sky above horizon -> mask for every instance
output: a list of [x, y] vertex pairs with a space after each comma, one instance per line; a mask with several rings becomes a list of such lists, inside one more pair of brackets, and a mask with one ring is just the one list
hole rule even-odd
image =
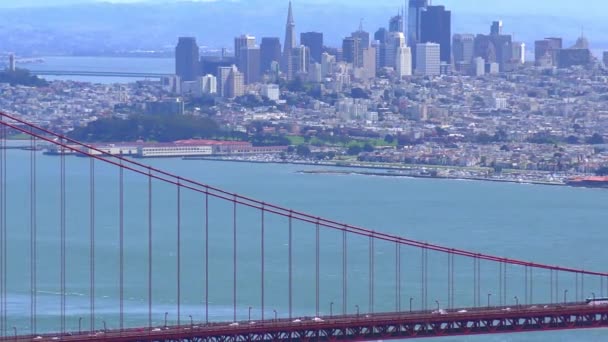
[[[484, 0], [435, 0], [433, 4], [442, 4], [455, 11], [461, 11], [469, 13], [500, 13], [511, 14], [515, 13], [555, 15], [564, 16], [577, 16], [584, 15], [599, 16], [608, 9], [608, 1], [602, 0], [588, 0], [584, 1], [585, 6], [581, 6], [579, 2], [567, 0], [511, 0], [507, 1], [499, 0], [488, 1]], [[106, 2], [119, 3], [172, 3], [188, 1], [202, 2], [217, 1], [248, 1], [246, 0], [0, 0], [0, 8], [13, 7], [50, 6]], [[299, 5], [306, 4], [321, 4], [330, 2], [334, 4], [338, 3], [353, 6], [368, 6], [397, 7], [403, 4], [404, 0], [385, 0], [379, 4], [368, 0], [292, 0]], [[288, 0], [266, 0], [280, 5], [286, 4]]]

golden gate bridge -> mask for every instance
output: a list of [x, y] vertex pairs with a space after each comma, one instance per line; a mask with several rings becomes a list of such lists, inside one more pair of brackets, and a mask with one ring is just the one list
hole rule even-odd
[[[501, 257], [427, 243], [340, 222], [248, 197], [180, 176], [120, 155], [112, 155], [6, 113], [0, 115], [0, 341], [49, 340], [168, 341], [375, 340], [597, 328], [608, 326], [608, 273], [551, 265]], [[40, 298], [40, 288], [50, 286], [41, 279], [42, 264], [54, 263], [59, 281], [55, 311], [57, 320], [51, 328], [39, 325], [39, 320], [48, 318], [49, 303]], [[79, 305], [86, 315], [74, 312], [69, 297], [75, 272], [86, 279], [88, 303]], [[100, 319], [100, 292], [110, 288], [117, 293], [113, 326]], [[140, 294], [145, 305], [145, 319], [129, 320], [127, 292]], [[9, 152], [6, 138], [11, 131], [28, 135], [30, 151]], [[158, 304], [159, 288], [166, 292], [169, 283], [175, 320], [169, 323]], [[55, 145], [61, 153], [49, 164], [42, 165], [36, 148], [42, 143]], [[42, 254], [40, 231], [43, 226], [56, 232], [53, 253]], [[229, 314], [219, 319], [213, 317], [213, 300], [229, 307]], [[115, 261], [110, 271], [116, 276], [108, 280], [99, 269], [107, 257]], [[111, 247], [99, 245], [101, 236], [108, 239], [110, 226], [116, 234]], [[214, 267], [213, 248], [222, 252], [227, 263]], [[11, 293], [18, 290], [27, 293], [26, 300], [11, 302]], [[71, 236], [77, 233], [86, 237], [87, 244], [75, 243]], [[283, 238], [285, 245], [268, 244], [270, 236]], [[17, 322], [15, 312], [27, 312], [27, 322]], [[52, 194], [45, 194], [40, 182], [52, 183]], [[168, 252], [170, 256], [162, 267], [155, 263]], [[212, 298], [218, 287], [230, 294]], [[136, 286], [127, 280], [137, 273]], [[126, 179], [135, 180], [136, 186], [127, 186]], [[157, 246], [159, 239], [165, 242], [162, 252]], [[75, 224], [74, 211], [83, 217]], [[280, 282], [282, 290], [268, 289]], [[13, 247], [19, 238], [24, 248]], [[194, 283], [198, 291], [185, 290]], [[282, 313], [274, 308], [284, 304]], [[189, 256], [196, 250], [196, 261]], [[306, 267], [297, 264], [305, 259]], [[80, 173], [70, 172], [78, 166]]]

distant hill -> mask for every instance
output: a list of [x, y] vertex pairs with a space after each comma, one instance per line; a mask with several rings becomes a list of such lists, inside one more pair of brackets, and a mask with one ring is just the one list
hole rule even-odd
[[[195, 35], [200, 45], [212, 48], [231, 47], [234, 35], [249, 33], [259, 38], [266, 36], [277, 36], [283, 38], [287, 1], [257, 0], [230, 1], [226, 0], [195, 2], [171, 2], [166, 0], [150, 3], [122, 4], [99, 3], [93, 4], [67, 5], [81, 0], [21, 0], [22, 5], [46, 5], [42, 7], [0, 8], [0, 46], [1, 52], [14, 51], [20, 54], [31, 54], [76, 53], [80, 52], [101, 53], [105, 51], [173, 48], [179, 35]], [[475, 0], [443, 0], [447, 7], [453, 10], [453, 32], [487, 33], [491, 20], [502, 19], [506, 33], [515, 33], [515, 38], [527, 42], [530, 46], [535, 39], [547, 36], [563, 36], [567, 42], [573, 42], [580, 33], [582, 25], [594, 49], [608, 48], [608, 39], [603, 33], [608, 31], [608, 23], [597, 15], [580, 16], [580, 9], [568, 13], [559, 5], [559, 15], [554, 1], [526, 1], [534, 8], [545, 6], [549, 10], [517, 13], [517, 5], [524, 0], [496, 1], [490, 6], [487, 1]], [[358, 28], [360, 18], [364, 18], [364, 28], [373, 33], [378, 27], [387, 25], [389, 17], [397, 12], [397, 6], [403, 1], [323, 0], [296, 0], [293, 5], [297, 32], [316, 30], [324, 32], [327, 42], [332, 45], [339, 45], [342, 38]], [[588, 0], [585, 6], [602, 5], [592, 0]], [[61, 2], [64, 6], [59, 7], [46, 7]]]

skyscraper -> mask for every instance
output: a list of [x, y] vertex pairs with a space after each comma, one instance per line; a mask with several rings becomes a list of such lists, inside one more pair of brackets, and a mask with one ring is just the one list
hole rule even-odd
[[475, 36], [472, 34], [455, 34], [453, 37], [452, 50], [453, 48], [454, 63], [457, 64], [459, 63], [470, 64], [473, 58], [474, 52], [474, 46]]
[[248, 35], [242, 35], [238, 37], [235, 37], [234, 42], [235, 58], [238, 64], [239, 68], [243, 67], [240, 65], [241, 61], [241, 51], [246, 48], [250, 48], [255, 47], [256, 43], [256, 41], [255, 37]]
[[426, 10], [422, 12], [421, 21], [421, 43], [436, 43], [440, 45], [441, 51], [441, 61], [450, 64], [451, 60], [451, 12], [446, 10], [444, 6], [427, 6]]
[[363, 65], [363, 52], [364, 50], [369, 48], [370, 46], [370, 33], [363, 30], [362, 23], [357, 31], [352, 33], [351, 36], [352, 37], [359, 40], [359, 45], [357, 50], [358, 58], [358, 62], [357, 67], [362, 67]]
[[542, 59], [546, 59], [550, 61], [553, 65], [557, 65], [556, 51], [563, 48], [563, 43], [562, 38], [546, 38], [542, 40], [535, 41], [535, 61], [537, 65], [540, 65]]
[[15, 56], [14, 54], [10, 54], [9, 57], [9, 68], [8, 66], [9, 71], [13, 72], [16, 71], [16, 63]]
[[230, 72], [228, 79], [228, 92], [227, 97], [231, 98], [235, 98], [244, 95], [245, 91], [244, 79], [244, 75], [240, 72], [239, 72], [237, 68], [233, 66], [232, 70]]
[[269, 37], [262, 38], [260, 48], [261, 72], [265, 73], [266, 72], [270, 71], [271, 67], [273, 61], [280, 62], [281, 60], [281, 44], [279, 38]]
[[390, 19], [389, 24], [389, 31], [392, 32], [403, 32], [403, 17], [400, 13]]
[[493, 21], [492, 23], [490, 35], [502, 35], [503, 23], [503, 22], [499, 20], [500, 21]]
[[396, 66], [397, 54], [397, 50], [401, 47], [406, 46], [405, 41], [405, 35], [401, 32], [390, 32], [387, 42], [384, 45], [384, 61], [383, 66], [386, 67], [395, 68]]
[[180, 37], [175, 50], [175, 59], [176, 75], [178, 75], [182, 81], [195, 81], [199, 74], [199, 48], [194, 37]]
[[414, 59], [415, 59], [415, 48], [417, 43], [421, 42], [421, 21], [422, 13], [426, 8], [428, 4], [428, 0], [409, 0], [408, 13], [407, 29], [406, 31], [407, 45], [411, 47]]
[[343, 59], [345, 62], [353, 64], [354, 67], [358, 67], [360, 65], [359, 58], [359, 52], [360, 40], [356, 38], [351, 37], [347, 37], [343, 39], [342, 49], [343, 55]]
[[440, 58], [440, 54], [441, 48], [439, 44], [433, 43], [419, 43], [416, 48], [417, 58], [416, 73], [420, 75], [427, 76], [434, 76], [440, 74], [440, 67], [441, 63]]
[[370, 48], [363, 49], [362, 66], [364, 70], [365, 78], [372, 79], [376, 77], [376, 72], [377, 62], [376, 58], [377, 56], [377, 52], [375, 47], [368, 47]]
[[300, 47], [293, 49], [293, 57], [292, 55], [293, 63], [293, 69], [294, 73], [307, 73], [309, 68], [310, 60], [310, 49], [302, 44]]
[[396, 65], [395, 70], [398, 77], [401, 78], [405, 76], [412, 76], [412, 65], [411, 60], [412, 62], [411, 48], [404, 46], [397, 48], [396, 61]]
[[288, 15], [286, 25], [285, 41], [283, 57], [284, 65], [283, 69], [287, 76], [287, 80], [292, 80], [294, 75], [293, 60], [292, 56], [293, 54], [293, 50], [296, 46], [295, 23], [293, 18], [292, 7], [291, 1], [289, 2]]
[[240, 70], [244, 76], [244, 80], [245, 84], [251, 84], [259, 82], [261, 78], [260, 50], [258, 47], [250, 47], [241, 49], [241, 63]]
[[233, 65], [234, 66], [224, 67], [220, 67], [218, 68], [217, 77], [217, 90], [218, 94], [222, 97], [228, 97], [229, 91], [229, 81], [230, 73], [232, 72], [233, 68], [237, 67]]
[[321, 56], [323, 52], [323, 33], [315, 32], [306, 32], [300, 34], [300, 43], [305, 46], [309, 48], [312, 62], [321, 63]]

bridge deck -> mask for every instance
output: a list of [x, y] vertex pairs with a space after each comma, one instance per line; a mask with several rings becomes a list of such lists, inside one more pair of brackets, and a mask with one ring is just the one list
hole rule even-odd
[[525, 332], [608, 327], [608, 305], [592, 306], [582, 303], [575, 304], [509, 307], [406, 313], [390, 313], [325, 317], [318, 319], [312, 317], [289, 320], [285, 319], [260, 322], [252, 322], [199, 324], [151, 328], [136, 328], [119, 331], [113, 330], [61, 335], [53, 334], [37, 336], [21, 336], [4, 338], [0, 341], [102, 341], [173, 341], [177, 340], [190, 341], [200, 340], [211, 341], [272, 341], [305, 340], [330, 341], [335, 340], [363, 340], [396, 339], [485, 334]]

